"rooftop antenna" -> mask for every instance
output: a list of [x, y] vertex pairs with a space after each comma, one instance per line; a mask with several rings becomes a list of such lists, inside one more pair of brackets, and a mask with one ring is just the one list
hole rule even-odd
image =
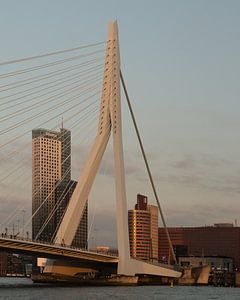
[[61, 127], [63, 130], [63, 117], [62, 115]]

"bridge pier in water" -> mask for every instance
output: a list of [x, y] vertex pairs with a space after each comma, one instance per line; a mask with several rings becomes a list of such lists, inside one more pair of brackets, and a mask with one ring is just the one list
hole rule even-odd
[[[178, 281], [176, 278], [179, 272], [173, 273], [175, 271], [170, 269], [167, 273], [165, 267], [160, 277], [159, 275], [160, 273], [158, 268], [157, 271], [157, 275], [153, 275], [142, 273], [137, 274], [130, 276], [117, 274], [118, 266], [117, 264], [92, 264], [92, 265], [88, 263], [86, 264], [58, 260], [53, 263], [53, 268], [50, 268], [49, 273], [47, 267], [42, 274], [32, 274], [32, 280], [36, 283], [52, 283], [57, 284], [92, 285], [92, 286], [103, 285], [169, 285], [173, 282], [177, 283]], [[54, 274], [52, 271], [54, 268]], [[144, 272], [148, 272], [145, 269]]]

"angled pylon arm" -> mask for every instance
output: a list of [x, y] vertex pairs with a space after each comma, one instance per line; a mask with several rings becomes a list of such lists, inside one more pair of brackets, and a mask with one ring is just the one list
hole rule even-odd
[[84, 209], [98, 169], [103, 155], [105, 151], [110, 136], [112, 124], [110, 116], [110, 103], [112, 90], [111, 85], [113, 81], [112, 74], [113, 76], [113, 66], [112, 62], [114, 53], [113, 54], [114, 41], [113, 32], [110, 25], [107, 45], [104, 72], [102, 92], [99, 120], [97, 136], [96, 137], [85, 165], [80, 176], [76, 187], [70, 200], [66, 211], [55, 237], [55, 243], [61, 243], [63, 242], [67, 245], [71, 245], [75, 235], [78, 225], [83, 214]]

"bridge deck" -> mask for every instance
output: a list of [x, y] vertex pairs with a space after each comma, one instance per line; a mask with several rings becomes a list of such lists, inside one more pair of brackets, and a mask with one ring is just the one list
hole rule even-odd
[[[53, 244], [34, 242], [30, 240], [25, 240], [15, 239], [8, 237], [0, 237], [0, 250], [8, 252], [23, 254], [60, 260], [73, 260], [82, 264], [86, 265], [90, 267], [95, 265], [108, 266], [112, 268], [116, 268], [119, 260], [118, 257], [111, 254], [101, 253], [80, 249], [76, 249], [69, 247]], [[131, 259], [130, 262], [136, 266], [143, 264], [143, 267], [139, 268], [136, 268], [136, 273], [143, 274], [149, 274], [163, 276], [174, 277], [178, 277], [182, 274], [178, 270], [174, 270], [173, 266], [167, 265], [158, 264], [147, 262], [139, 261], [135, 259]], [[154, 270], [147, 271], [149, 268]]]
[[42, 243], [34, 242], [30, 240], [23, 240], [13, 239], [5, 237], [0, 237], [0, 249], [10, 252], [18, 253], [22, 253], [30, 255], [34, 255], [49, 258], [76, 259], [80, 261], [92, 262], [107, 263], [118, 263], [118, 257], [108, 254], [79, 249], [76, 249], [64, 246]]

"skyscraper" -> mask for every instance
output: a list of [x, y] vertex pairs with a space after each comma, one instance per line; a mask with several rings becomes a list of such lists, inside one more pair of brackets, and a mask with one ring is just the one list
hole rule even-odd
[[[32, 212], [33, 216], [32, 225], [32, 238], [40, 240], [48, 241], [48, 242], [52, 240], [66, 208], [68, 203], [77, 183], [71, 180], [71, 133], [68, 129], [61, 128], [59, 132], [42, 129], [37, 129], [32, 131]], [[86, 208], [81, 221], [73, 242], [77, 247], [86, 247], [87, 239], [87, 206]]]
[[138, 194], [137, 197], [137, 202], [134, 209], [128, 211], [129, 234], [130, 248], [130, 253], [133, 258], [138, 258], [144, 260], [158, 260], [158, 211], [157, 207], [152, 205], [148, 205], [148, 200], [146, 196]]
[[154, 205], [148, 205], [147, 208], [150, 214], [150, 229], [151, 247], [151, 254], [150, 259], [156, 261], [158, 261], [158, 207]]
[[[68, 203], [77, 184], [77, 182], [73, 180], [70, 180], [66, 186], [65, 182], [61, 182], [57, 183], [57, 186], [55, 192], [55, 203], [57, 210], [56, 208], [55, 219], [56, 229], [57, 229], [63, 217], [65, 211], [67, 207]], [[73, 240], [72, 245], [73, 246], [77, 248], [82, 248], [87, 249], [88, 245], [88, 202], [87, 204], [84, 211]]]

